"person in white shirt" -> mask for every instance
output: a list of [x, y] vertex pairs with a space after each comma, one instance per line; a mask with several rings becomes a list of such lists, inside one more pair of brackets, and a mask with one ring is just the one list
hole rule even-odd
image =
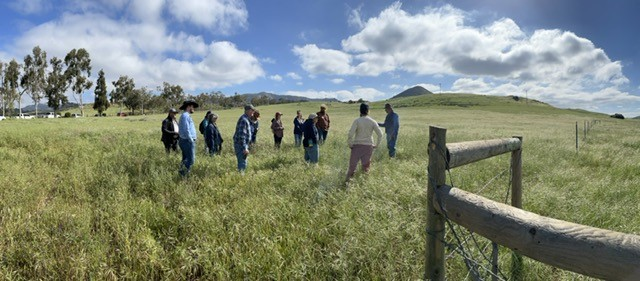
[[[371, 159], [374, 149], [381, 143], [382, 133], [378, 124], [375, 120], [368, 116], [369, 110], [369, 106], [363, 102], [360, 106], [360, 117], [354, 120], [348, 134], [348, 144], [351, 150], [351, 154], [349, 164], [346, 181], [348, 182], [354, 175], [358, 161], [360, 161], [364, 172], [368, 172], [370, 167]], [[377, 137], [374, 143], [373, 136], [374, 131], [376, 133]]]

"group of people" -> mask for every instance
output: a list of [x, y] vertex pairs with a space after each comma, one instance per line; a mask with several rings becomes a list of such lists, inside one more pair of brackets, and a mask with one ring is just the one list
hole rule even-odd
[[[354, 120], [348, 134], [347, 142], [351, 152], [346, 182], [352, 178], [359, 162], [366, 173], [369, 169], [374, 149], [380, 144], [382, 136], [381, 126], [385, 128], [387, 144], [390, 158], [397, 156], [395, 147], [399, 128], [399, 115], [393, 111], [391, 104], [385, 104], [386, 117], [384, 123], [378, 123], [369, 116], [369, 105], [362, 103], [360, 107], [360, 117]], [[197, 135], [194, 122], [191, 116], [199, 106], [194, 100], [186, 100], [179, 109], [183, 111], [178, 122], [176, 118], [178, 111], [173, 108], [169, 110], [167, 118], [162, 121], [162, 139], [167, 155], [172, 150], [176, 153], [178, 145], [182, 153], [182, 160], [179, 172], [181, 176], [186, 177], [195, 161], [195, 155]], [[319, 146], [326, 142], [331, 123], [327, 110], [327, 106], [322, 104], [319, 112], [309, 114], [308, 119], [304, 119], [300, 110], [296, 112], [293, 122], [295, 147], [304, 147], [304, 160], [309, 163], [318, 163], [320, 155]], [[233, 138], [234, 151], [237, 159], [237, 168], [242, 174], [247, 168], [249, 155], [252, 147], [255, 143], [259, 127], [260, 114], [253, 105], [249, 104], [244, 106], [244, 112], [238, 120]], [[211, 156], [219, 154], [222, 148], [223, 139], [217, 126], [218, 115], [209, 111], [199, 126], [200, 133], [204, 135], [205, 143], [205, 150]], [[277, 149], [281, 147], [284, 131], [281, 112], [276, 112], [270, 127], [274, 136], [274, 144]], [[372, 138], [375, 132], [377, 139]]]

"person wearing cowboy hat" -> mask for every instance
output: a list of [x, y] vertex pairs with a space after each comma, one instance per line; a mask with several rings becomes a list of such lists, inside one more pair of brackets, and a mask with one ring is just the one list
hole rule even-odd
[[192, 100], [185, 100], [180, 108], [183, 112], [180, 117], [178, 126], [179, 130], [179, 145], [182, 151], [182, 160], [181, 167], [179, 172], [181, 176], [185, 177], [189, 175], [190, 169], [195, 162], [195, 154], [197, 134], [195, 125], [191, 116], [195, 111], [195, 108], [199, 107], [198, 103]]
[[162, 135], [161, 140], [164, 144], [167, 155], [170, 153], [170, 150], [177, 151], [177, 146], [179, 135], [178, 131], [179, 127], [175, 116], [178, 112], [176, 109], [172, 108], [169, 110], [167, 118], [163, 120], [162, 125]]

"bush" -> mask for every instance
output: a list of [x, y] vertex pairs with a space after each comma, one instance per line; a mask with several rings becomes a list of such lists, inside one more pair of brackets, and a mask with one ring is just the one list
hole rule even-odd
[[612, 115], [609, 117], [620, 119], [625, 119], [625, 118], [622, 114], [618, 113], [616, 113]]
[[70, 112], [66, 112], [64, 115], [65, 118], [70, 118], [71, 117], [71, 113]]

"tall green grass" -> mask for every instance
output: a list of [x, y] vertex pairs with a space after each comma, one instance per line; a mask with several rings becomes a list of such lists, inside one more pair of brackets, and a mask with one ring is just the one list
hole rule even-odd
[[[260, 107], [263, 116], [255, 153], [250, 156], [246, 175], [237, 174], [231, 139], [240, 110], [219, 111], [219, 126], [225, 140], [222, 155], [211, 158], [204, 154], [202, 138], [198, 141], [198, 153], [190, 179], [179, 178], [180, 155], [165, 155], [160, 136], [161, 115], [97, 118], [14, 120], [0, 122], [0, 275], [5, 280], [55, 279], [60, 280], [89, 279], [182, 280], [191, 279], [420, 279], [424, 270], [428, 125], [447, 127], [449, 142], [523, 136], [524, 209], [568, 221], [629, 233], [640, 233], [638, 197], [640, 145], [638, 121], [605, 119], [600, 115], [515, 103], [462, 106], [423, 103], [420, 107], [398, 106], [401, 124], [397, 159], [388, 159], [385, 144], [376, 150], [370, 174], [359, 173], [348, 187], [343, 184], [349, 155], [345, 134], [358, 113], [358, 106], [334, 103], [328, 107], [333, 122], [327, 143], [320, 147], [320, 164], [305, 164], [302, 149], [293, 147], [292, 120], [297, 108], [305, 115], [317, 111], [319, 103], [305, 103]], [[449, 180], [456, 186], [504, 202], [508, 185], [508, 173], [495, 177], [508, 168], [510, 158], [506, 155], [451, 170]], [[582, 277], [525, 258], [524, 275], [527, 280], [572, 280]], [[286, 132], [282, 150], [275, 150], [268, 126], [275, 111], [282, 111]], [[575, 122], [600, 118], [577, 154], [575, 148]], [[461, 258], [447, 260], [447, 276], [452, 280], [464, 280], [467, 272]], [[373, 103], [372, 118], [384, 121], [383, 103]], [[509, 251], [502, 249], [501, 264], [509, 271]], [[205, 107], [194, 114], [196, 123], [204, 116]]]

